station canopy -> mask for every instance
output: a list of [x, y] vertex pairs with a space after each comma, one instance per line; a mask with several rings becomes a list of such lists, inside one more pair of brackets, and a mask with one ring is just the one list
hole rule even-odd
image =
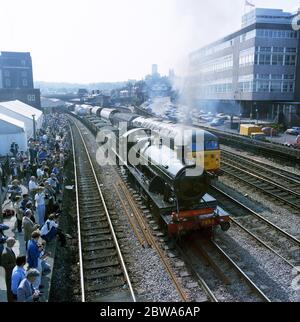
[[29, 105], [17, 100], [14, 101], [0, 102], [0, 113], [18, 121], [25, 123], [25, 131], [27, 135], [27, 139], [33, 137], [33, 131], [34, 133], [33, 124], [33, 115], [35, 115], [36, 125], [36, 129], [40, 129], [42, 127], [43, 117], [43, 112]]
[[25, 132], [25, 126], [23, 122], [0, 113], [0, 143], [1, 141], [0, 148], [0, 156], [4, 156], [10, 153], [10, 147], [13, 142], [17, 143], [19, 147], [19, 151], [27, 151], [27, 136]]

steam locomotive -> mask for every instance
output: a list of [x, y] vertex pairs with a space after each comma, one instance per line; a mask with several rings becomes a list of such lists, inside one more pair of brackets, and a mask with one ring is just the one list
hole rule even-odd
[[[217, 201], [207, 193], [211, 180], [217, 178], [220, 173], [220, 150], [218, 140], [215, 136], [206, 131], [161, 120], [142, 117], [125, 109], [119, 109], [85, 106], [86, 111], [85, 116], [79, 116], [83, 123], [96, 135], [108, 131], [115, 134], [115, 141], [113, 145], [104, 140], [99, 143], [104, 147], [105, 143], [117, 158], [118, 163], [126, 168], [129, 178], [154, 214], [158, 217], [160, 222], [170, 235], [177, 235], [194, 230], [200, 230], [211, 231], [214, 226], [220, 226], [223, 231], [227, 231], [230, 227], [229, 220], [229, 215], [217, 207]], [[121, 129], [125, 123], [127, 129], [125, 133]], [[133, 160], [129, 156], [134, 156]]]

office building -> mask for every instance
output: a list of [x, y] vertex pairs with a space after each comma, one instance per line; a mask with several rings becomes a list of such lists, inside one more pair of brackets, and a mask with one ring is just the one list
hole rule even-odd
[[234, 114], [242, 114], [246, 116], [266, 118], [271, 121], [278, 119], [279, 115], [284, 115], [285, 124], [299, 123], [300, 117], [300, 76], [299, 43], [299, 31], [294, 30], [292, 22], [297, 13], [288, 13], [278, 9], [268, 9], [256, 8], [242, 16], [242, 29], [227, 36], [190, 54], [189, 58], [190, 74], [189, 83], [194, 103], [200, 106]]
[[33, 76], [32, 61], [30, 53], [13, 52], [0, 52], [0, 101], [19, 100], [34, 107], [39, 108], [41, 107], [40, 100], [40, 92], [38, 89], [34, 89]]

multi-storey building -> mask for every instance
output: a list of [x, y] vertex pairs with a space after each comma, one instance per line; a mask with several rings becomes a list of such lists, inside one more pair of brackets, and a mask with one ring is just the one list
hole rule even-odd
[[194, 100], [201, 106], [214, 107], [219, 111], [234, 113], [241, 113], [255, 117], [259, 116], [274, 121], [280, 114], [284, 114], [286, 123], [298, 122], [297, 113], [300, 117], [300, 103], [300, 80], [299, 39], [299, 31], [294, 30], [292, 23], [297, 14], [287, 13], [277, 9], [264, 9], [256, 8], [242, 17], [242, 29], [222, 39], [191, 53], [189, 57], [190, 69], [190, 85]]
[[0, 101], [16, 100], [17, 99], [35, 107], [39, 108], [41, 107], [40, 100], [40, 92], [38, 89], [34, 89], [33, 77], [32, 64], [30, 53], [12, 52], [0, 52]]

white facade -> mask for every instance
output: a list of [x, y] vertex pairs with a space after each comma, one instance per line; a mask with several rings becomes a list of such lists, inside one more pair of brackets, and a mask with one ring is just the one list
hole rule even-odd
[[17, 143], [19, 146], [19, 151], [26, 151], [28, 147], [27, 146], [27, 136], [25, 130], [25, 126], [23, 122], [17, 120], [7, 116], [8, 115], [0, 114], [0, 156], [5, 156], [10, 153], [10, 147], [13, 142]]
[[28, 139], [32, 137], [34, 132], [33, 125], [33, 115], [35, 115], [36, 125], [36, 129], [40, 129], [42, 127], [43, 117], [43, 112], [31, 106], [17, 100], [16, 101], [0, 102], [0, 113], [24, 123], [25, 125], [25, 130]]

